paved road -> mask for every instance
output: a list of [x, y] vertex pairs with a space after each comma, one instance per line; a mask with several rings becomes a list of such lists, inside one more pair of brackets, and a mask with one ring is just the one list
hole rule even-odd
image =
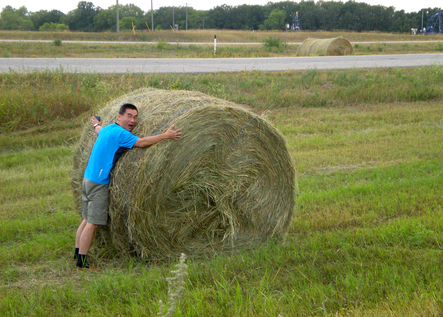
[[90, 59], [68, 58], [0, 58], [0, 72], [4, 73], [13, 72], [27, 72], [35, 70], [62, 70], [66, 72], [89, 73], [193, 73], [206, 73], [252, 71], [279, 71], [319, 69], [317, 70], [336, 69], [411, 67], [437, 65], [443, 65], [443, 54], [407, 54], [403, 55], [379, 55], [357, 56], [315, 57], [262, 58], [222, 58], [188, 59], [114, 59]]

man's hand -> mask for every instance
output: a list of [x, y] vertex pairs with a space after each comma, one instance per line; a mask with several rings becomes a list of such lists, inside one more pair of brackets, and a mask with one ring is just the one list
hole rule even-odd
[[92, 116], [91, 121], [92, 126], [94, 126], [96, 124], [100, 124], [102, 123], [98, 120], [97, 120], [96, 116]]
[[171, 139], [177, 140], [180, 139], [182, 134], [181, 129], [173, 130], [174, 126], [173, 124], [165, 133], [166, 138]]
[[140, 138], [135, 142], [134, 146], [137, 147], [145, 147], [149, 146], [166, 139], [170, 139], [177, 140], [181, 138], [182, 134], [181, 129], [173, 130], [174, 126], [173, 124], [166, 132], [158, 135], [154, 135], [141, 138]]
[[103, 127], [101, 127], [101, 122], [98, 120], [96, 116], [93, 116], [91, 119], [91, 124], [93, 128], [95, 133], [98, 135], [99, 130]]

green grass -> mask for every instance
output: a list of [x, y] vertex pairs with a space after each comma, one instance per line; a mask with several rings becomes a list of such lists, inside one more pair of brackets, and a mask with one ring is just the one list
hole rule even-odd
[[[106, 44], [66, 43], [58, 39], [50, 43], [18, 43], [0, 42], [0, 56], [7, 58], [122, 58], [214, 58], [214, 45], [183, 44], [185, 45], [169, 44], [161, 39], [155, 44], [111, 44]], [[216, 57], [222, 58], [280, 57], [295, 56], [299, 45], [290, 45], [276, 36], [263, 39], [262, 45], [218, 45]], [[442, 44], [428, 43], [420, 43], [413, 45], [389, 43], [381, 45], [380, 44], [354, 45], [353, 55], [399, 54], [439, 53], [442, 49]]]
[[[265, 38], [272, 37], [278, 37], [284, 42], [301, 42], [306, 39], [311, 37], [324, 38], [330, 38], [343, 36], [352, 42], [369, 42], [400, 41], [423, 41], [423, 37], [411, 35], [411, 33], [404, 33], [358, 32], [336, 31], [318, 31], [312, 32], [308, 31], [298, 32], [270, 31], [262, 31], [222, 30], [207, 29], [203, 30], [193, 30], [173, 32], [172, 30], [157, 30], [151, 33], [146, 30], [137, 30], [135, 35], [129, 30], [117, 32], [62, 32], [40, 31], [12, 31], [0, 30], [0, 39], [52, 40], [57, 37], [63, 41], [75, 40], [98, 41], [125, 41], [156, 42], [160, 41], [171, 42], [198, 42], [213, 43], [214, 35], [217, 35], [217, 43], [227, 43], [231, 42], [238, 43], [262, 43]], [[438, 35], [427, 35], [426, 40], [442, 40]]]
[[[102, 272], [86, 274], [74, 270], [71, 260], [76, 229], [80, 221], [71, 193], [70, 172], [72, 165], [72, 147], [80, 133], [80, 124], [98, 107], [117, 96], [142, 86], [170, 89], [193, 89], [247, 105], [274, 124], [285, 135], [298, 176], [297, 214], [285, 241], [271, 241], [252, 250], [200, 259], [190, 259], [185, 289], [174, 316], [442, 316], [443, 310], [442, 225], [443, 116], [441, 79], [443, 67], [434, 67], [408, 69], [181, 75], [69, 75], [62, 72], [0, 75], [2, 94], [0, 98], [0, 110], [4, 111], [7, 99], [10, 113], [0, 126], [0, 310], [1, 316], [155, 316], [160, 308], [159, 299], [166, 303], [168, 287], [166, 280], [174, 264], [149, 264], [103, 252], [104, 247], [96, 241], [91, 251], [92, 262], [103, 267]], [[59, 84], [69, 91], [65, 95], [55, 91]], [[70, 111], [59, 109], [65, 102]], [[32, 113], [47, 113], [32, 118]], [[53, 103], [55, 93], [60, 103]]]
[[16, 73], [0, 74], [0, 87], [2, 94], [0, 101], [0, 117], [4, 118], [0, 124], [0, 128], [6, 130], [18, 130], [37, 126], [54, 125], [54, 121], [73, 122], [80, 116], [84, 115], [118, 96], [138, 88], [148, 86], [161, 89], [197, 90], [213, 96], [249, 106], [255, 111], [261, 112], [267, 109], [294, 108], [314, 108], [335, 107], [339, 105], [354, 105], [364, 103], [371, 104], [441, 100], [443, 93], [440, 83], [443, 82], [443, 69], [440, 65], [432, 67], [403, 69], [384, 69], [337, 71], [275, 72], [264, 73], [256, 72], [249, 73], [245, 72], [234, 73], [190, 75], [186, 74], [136, 74], [114, 75], [90, 74], [65, 74], [62, 69], [56, 71], [32, 72], [24, 75]]
[[[308, 38], [331, 38], [343, 36], [351, 42], [376, 42], [376, 44], [354, 44], [353, 55], [400, 54], [439, 53], [442, 49], [442, 43], [427, 43], [423, 41], [440, 41], [442, 37], [436, 36], [423, 37], [406, 34], [339, 32], [295, 32], [257, 31], [253, 33], [248, 31], [208, 30], [194, 30], [175, 32], [168, 30], [157, 31], [153, 33], [145, 31], [138, 31], [135, 35], [127, 30], [119, 33], [107, 32], [102, 33], [27, 31], [0, 31], [0, 39], [43, 40], [51, 40], [47, 43], [0, 42], [0, 56], [6, 58], [12, 57], [17, 58], [214, 58], [213, 37], [217, 34], [217, 58], [235, 58], [295, 56], [299, 45], [293, 43], [301, 43]], [[106, 41], [110, 44], [81, 43], [65, 43], [72, 40], [81, 41]], [[247, 43], [264, 44], [251, 46], [239, 45], [221, 45], [227, 43]], [[416, 43], [386, 43], [389, 41], [410, 41]], [[137, 44], [124, 44], [112, 43], [118, 41], [139, 43]], [[185, 43], [182, 45], [167, 43]], [[207, 43], [204, 46], [198, 43]]]

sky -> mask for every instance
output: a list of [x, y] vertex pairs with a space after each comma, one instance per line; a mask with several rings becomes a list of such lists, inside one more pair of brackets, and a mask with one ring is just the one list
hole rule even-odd
[[[225, 4], [235, 6], [243, 4], [254, 5], [265, 5], [269, 0], [150, 0], [119, 0], [119, 4], [123, 5], [128, 4], [133, 4], [139, 7], [145, 12], [150, 10], [152, 1], [154, 10], [164, 6], [176, 6], [174, 7], [185, 6], [192, 7], [197, 10], [208, 10], [220, 5]], [[29, 11], [33, 12], [41, 10], [45, 10], [50, 11], [54, 9], [59, 10], [65, 13], [75, 9], [80, 0], [63, 0], [59, 1], [49, 0], [0, 0], [0, 10], [6, 6], [9, 5], [17, 9], [24, 5]], [[356, 0], [356, 2], [363, 2], [372, 5], [381, 5], [389, 7], [392, 6], [397, 10], [405, 10], [405, 12], [417, 12], [425, 8], [429, 8], [442, 7], [443, 4], [441, 0], [427, 0], [423, 1], [401, 0]], [[104, 9], [116, 4], [116, 0], [85, 0], [93, 3], [96, 7], [100, 7]], [[281, 2], [277, 0], [271, 2]], [[342, 0], [342, 2], [347, 2], [347, 0]]]

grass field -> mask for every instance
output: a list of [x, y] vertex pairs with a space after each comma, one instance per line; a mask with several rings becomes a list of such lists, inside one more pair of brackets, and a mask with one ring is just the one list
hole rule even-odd
[[[56, 46], [52, 43], [10, 43], [0, 42], [0, 57], [7, 58], [214, 58], [214, 47], [210, 45], [197, 45], [193, 44], [187, 45], [169, 44], [165, 42], [161, 42], [154, 44], [138, 44], [134, 45], [110, 44], [78, 44], [64, 43], [60, 46]], [[432, 53], [439, 53], [443, 51], [443, 42], [439, 43], [385, 43], [353, 44], [353, 55], [409, 54]], [[282, 42], [275, 46], [255, 45], [244, 46], [218, 45], [216, 58], [239, 58], [262, 57], [287, 57], [296, 55], [299, 45], [288, 45]]]
[[189, 259], [185, 289], [174, 316], [439, 316], [443, 313], [442, 211], [443, 91], [443, 66], [408, 69], [287, 72], [277, 73], [233, 73], [182, 75], [98, 75], [65, 74], [61, 71], [23, 74], [0, 74], [0, 218], [0, 316], [155, 316], [159, 310], [159, 299], [166, 303], [168, 287], [166, 280], [175, 264], [151, 264], [112, 255], [98, 256], [103, 247], [95, 244], [90, 253], [93, 262], [103, 267], [101, 272], [82, 273], [75, 270], [71, 259], [76, 229], [80, 221], [78, 212], [74, 207], [70, 184], [73, 145], [79, 137], [81, 125], [96, 109], [115, 97], [137, 88], [147, 86], [165, 89], [193, 89], [241, 104], [246, 104], [271, 122], [285, 135], [298, 175], [299, 192], [296, 216], [286, 241], [271, 241], [252, 250], [229, 254], [219, 254], [207, 259]]
[[[135, 35], [131, 32], [111, 33], [51, 32], [34, 32], [0, 31], [0, 39], [60, 40], [59, 45], [52, 43], [23, 43], [0, 42], [0, 57], [7, 58], [60, 58], [64, 57], [105, 58], [209, 58], [214, 57], [213, 38], [217, 34], [217, 57], [233, 58], [238, 57], [262, 57], [295, 56], [299, 45], [294, 45], [289, 43], [301, 43], [307, 38], [328, 38], [343, 36], [352, 42], [360, 42], [353, 45], [355, 55], [396, 54], [427, 53], [437, 53], [443, 51], [443, 42], [439, 36], [415, 36], [407, 34], [367, 33], [333, 32], [262, 32], [211, 30], [195, 30], [186, 32], [158, 31], [151, 33], [144, 31], [138, 31]], [[251, 43], [262, 44], [270, 39], [279, 39], [273, 46], [259, 45], [220, 45], [224, 43]], [[68, 40], [101, 41], [109, 41], [109, 44], [95, 44], [63, 43]], [[118, 44], [114, 41], [122, 41], [137, 42], [140, 44]], [[407, 41], [412, 43], [388, 43], [391, 41]], [[179, 43], [187, 43], [182, 45], [167, 43]], [[196, 43], [207, 43], [208, 45], [194, 44]], [[424, 41], [434, 41], [429, 44]]]
[[[286, 136], [290, 152], [299, 175], [296, 217], [285, 241], [272, 241], [255, 249], [231, 254], [219, 254], [207, 259], [189, 259], [185, 290], [174, 316], [439, 316], [443, 315], [442, 212], [442, 132], [443, 66], [411, 69], [285, 72], [264, 73], [251, 72], [191, 75], [127, 74], [123, 75], [67, 74], [62, 71], [0, 74], [0, 244], [0, 316], [155, 316], [159, 310], [159, 300], [167, 301], [168, 286], [166, 280], [174, 263], [164, 264], [141, 263], [135, 259], [103, 254], [103, 246], [95, 244], [90, 252], [93, 262], [103, 267], [102, 272], [86, 274], [75, 271], [71, 259], [75, 232], [80, 220], [74, 207], [70, 185], [70, 172], [72, 165], [72, 148], [79, 136], [82, 122], [109, 100], [140, 87], [196, 90], [237, 103], [247, 105], [271, 122]], [[173, 32], [164, 31], [152, 33], [90, 33], [0, 32], [0, 38], [31, 39], [159, 41], [153, 45], [69, 45], [0, 43], [0, 57], [209, 57], [212, 47], [168, 45], [166, 41], [211, 42], [213, 31]], [[423, 37], [393, 34], [351, 33], [345, 36], [351, 41], [377, 41], [381, 43], [354, 45], [354, 54], [381, 54], [441, 52], [441, 43], [415, 43], [387, 44], [382, 41], [421, 41]], [[342, 33], [284, 33], [217, 31], [219, 42], [261, 42], [268, 37], [279, 37], [283, 42], [300, 42], [309, 36], [332, 37]], [[220, 57], [276, 56], [294, 55], [296, 46], [283, 45], [277, 48], [251, 47], [219, 47]]]
[[153, 42], [163, 41], [170, 42], [197, 42], [212, 43], [215, 35], [217, 36], [217, 41], [221, 43], [261, 43], [266, 37], [277, 37], [286, 42], [301, 42], [310, 37], [325, 38], [344, 36], [351, 42], [358, 42], [377, 41], [381, 42], [390, 41], [406, 41], [441, 40], [441, 36], [435, 35], [426, 37], [417, 35], [397, 33], [363, 32], [334, 31], [300, 32], [266, 31], [216, 30], [211, 29], [207, 30], [193, 30], [173, 32], [172, 30], [166, 30], [156, 31], [151, 33], [146, 30], [137, 30], [134, 35], [132, 31], [110, 32], [60, 32], [38, 31], [33, 32], [25, 31], [8, 31], [0, 30], [0, 39], [52, 40], [56, 39], [67, 40], [108, 41], [130, 41]]

